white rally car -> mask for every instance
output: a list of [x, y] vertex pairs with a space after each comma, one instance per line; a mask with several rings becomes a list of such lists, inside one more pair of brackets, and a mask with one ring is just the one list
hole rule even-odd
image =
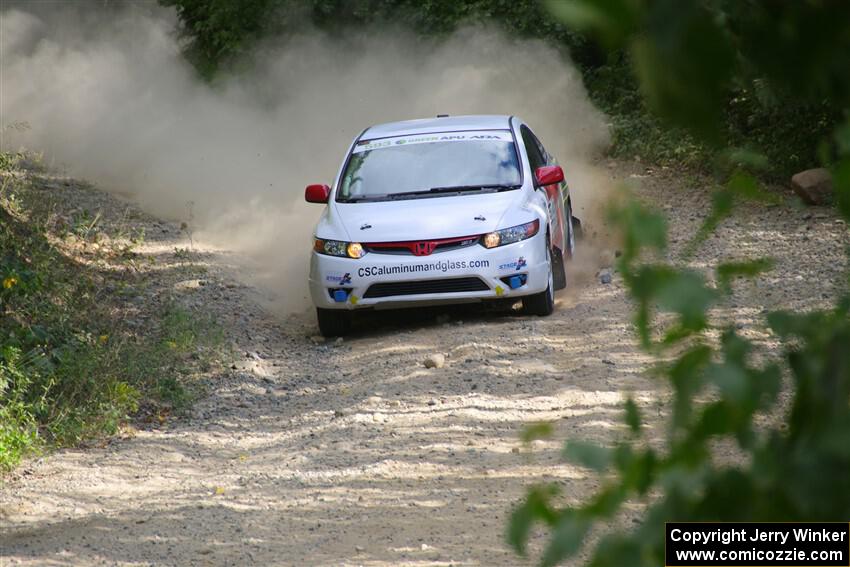
[[479, 115], [405, 121], [369, 127], [353, 141], [332, 187], [312, 184], [305, 189], [307, 202], [328, 203], [316, 227], [309, 282], [321, 333], [326, 336], [343, 335], [349, 330], [354, 309], [521, 299], [526, 313], [543, 316], [551, 314], [554, 308], [553, 292], [566, 286], [565, 260], [571, 257], [575, 243], [571, 202], [563, 171], [526, 124], [515, 116]]

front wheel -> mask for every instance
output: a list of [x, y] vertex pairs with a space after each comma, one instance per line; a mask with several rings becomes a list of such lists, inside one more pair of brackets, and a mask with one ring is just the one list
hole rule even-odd
[[552, 264], [552, 259], [550, 246], [547, 237], [546, 246], [546, 257], [548, 268], [548, 284], [545, 290], [536, 294], [530, 295], [522, 298], [523, 309], [525, 313], [530, 315], [545, 316], [551, 315], [554, 310], [554, 282]]
[[350, 332], [352, 324], [352, 313], [347, 310], [341, 310], [317, 308], [317, 316], [320, 333], [325, 337], [344, 336]]

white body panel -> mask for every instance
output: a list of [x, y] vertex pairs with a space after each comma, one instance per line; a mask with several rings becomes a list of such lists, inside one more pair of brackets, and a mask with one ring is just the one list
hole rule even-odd
[[[488, 250], [477, 244], [466, 248], [424, 256], [406, 256], [370, 253], [358, 260], [312, 253], [309, 284], [312, 300], [317, 307], [351, 309], [380, 306], [393, 307], [405, 305], [464, 302], [523, 296], [545, 290], [548, 282], [548, 267], [545, 256], [545, 233], [540, 232], [535, 237], [513, 244]], [[446, 279], [479, 276], [487, 285], [489, 289], [478, 291], [391, 296], [371, 299], [364, 297], [371, 284]], [[513, 290], [499, 278], [527, 274], [528, 284]], [[328, 290], [342, 287], [352, 290], [345, 302], [335, 302]]]
[[[496, 129], [510, 130], [516, 138], [522, 173], [522, 186], [516, 190], [375, 202], [337, 202], [335, 198], [345, 162], [341, 167], [331, 191], [330, 200], [316, 227], [316, 238], [369, 244], [444, 239], [480, 235], [538, 220], [541, 227], [535, 236], [519, 242], [489, 249], [478, 243], [460, 248], [423, 255], [369, 252], [359, 260], [311, 252], [309, 284], [312, 300], [317, 307], [327, 309], [355, 309], [367, 307], [395, 307], [421, 304], [456, 303], [523, 296], [545, 291], [548, 284], [549, 268], [546, 256], [547, 235], [553, 226], [562, 226], [556, 221], [558, 207], [563, 211], [561, 189], [534, 188], [533, 176], [519, 133], [522, 121], [505, 116], [472, 116], [409, 121], [378, 126], [366, 130], [357, 140], [366, 140], [408, 134], [434, 133]], [[487, 289], [445, 293], [422, 293], [369, 298], [367, 291], [374, 284], [434, 281], [456, 278], [479, 278]], [[513, 289], [502, 279], [523, 274], [526, 283]], [[333, 298], [333, 290], [342, 288], [349, 292], [346, 301], [338, 301]], [[564, 241], [561, 234], [549, 237], [553, 244]]]

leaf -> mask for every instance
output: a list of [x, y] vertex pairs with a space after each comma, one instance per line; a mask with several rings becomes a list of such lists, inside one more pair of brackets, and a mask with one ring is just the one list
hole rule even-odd
[[669, 374], [674, 390], [672, 425], [674, 429], [682, 428], [689, 422], [693, 396], [702, 388], [704, 368], [710, 360], [712, 351], [707, 345], [697, 345], [680, 357], [670, 368]]
[[776, 311], [768, 314], [767, 319], [769, 327], [781, 337], [786, 338], [793, 336], [805, 336], [813, 333], [813, 331], [822, 325], [824, 317], [818, 313], [797, 314], [785, 311]]
[[534, 440], [548, 438], [552, 437], [553, 431], [553, 425], [549, 422], [541, 422], [526, 427], [521, 434], [521, 438], [522, 442], [527, 444]]
[[704, 220], [699, 228], [690, 240], [685, 248], [683, 255], [686, 258], [690, 258], [698, 248], [723, 220], [731, 214], [734, 206], [734, 193], [726, 187], [713, 192], [712, 197], [712, 208], [709, 214]]
[[668, 346], [674, 344], [694, 335], [695, 331], [696, 330], [685, 328], [679, 325], [675, 325], [668, 329], [665, 334], [661, 344]]
[[[638, 540], [631, 534], [627, 535], [616, 533], [605, 536], [596, 547], [594, 555], [588, 564], [591, 567], [644, 567], [648, 565], [661, 565], [660, 561], [652, 561], [642, 555]], [[663, 525], [658, 530], [662, 531]]]
[[506, 538], [508, 543], [519, 555], [526, 556], [526, 545], [530, 531], [537, 517], [529, 505], [527, 501], [515, 509], [511, 515], [509, 522]]
[[779, 202], [779, 197], [765, 191], [757, 179], [751, 174], [739, 170], [734, 172], [726, 184], [726, 187], [734, 194], [748, 200], [767, 203], [775, 203]]
[[550, 541], [543, 554], [541, 565], [545, 567], [550, 567], [556, 565], [565, 559], [575, 554], [579, 549], [590, 526], [588, 521], [572, 513], [567, 512], [559, 519], [550, 537]]
[[623, 231], [623, 247], [620, 263], [627, 266], [643, 248], [662, 251], [667, 247], [667, 222], [663, 215], [634, 200], [630, 200], [624, 205], [613, 207], [608, 211], [609, 219]]
[[667, 310], [675, 312], [680, 315], [682, 327], [693, 330], [701, 330], [706, 324], [706, 312], [716, 298], [717, 293], [705, 286], [703, 276], [693, 271], [680, 271], [659, 282], [655, 291], [657, 295], [659, 306]]
[[780, 199], [763, 190], [757, 179], [748, 173], [737, 169], [732, 175], [723, 188], [716, 190], [711, 197], [711, 211], [685, 248], [684, 257], [690, 257], [705, 240], [718, 226], [724, 219], [731, 215], [737, 198], [768, 203], [778, 203]]
[[549, 506], [549, 500], [558, 493], [557, 487], [553, 485], [534, 486], [529, 491], [525, 501], [512, 512], [506, 537], [509, 544], [519, 554], [524, 556], [526, 552], [526, 545], [531, 528], [537, 520], [551, 525], [558, 518]]
[[691, 270], [677, 270], [665, 265], [643, 265], [625, 278], [631, 294], [638, 302], [635, 321], [644, 348], [650, 347], [649, 328], [650, 324], [649, 307], [656, 303], [664, 310], [679, 313], [678, 327], [674, 327], [664, 339], [664, 343], [672, 343], [706, 327], [706, 312], [719, 294], [705, 285], [703, 275]]
[[563, 452], [563, 456], [566, 460], [585, 467], [598, 471], [604, 470], [610, 466], [612, 458], [612, 453], [611, 449], [580, 441], [571, 441], [566, 444]]
[[557, 18], [569, 26], [582, 30], [590, 30], [599, 34], [604, 42], [610, 47], [619, 47], [636, 28], [638, 21], [638, 13], [634, 1], [626, 0], [547, 0], [546, 5], [550, 12]]
[[632, 41], [631, 50], [638, 76], [649, 106], [661, 116], [676, 125], [686, 128], [704, 140], [713, 143], [719, 142], [724, 94], [730, 83], [734, 60], [733, 51], [723, 31], [701, 3], [689, 2], [662, 1], [648, 4], [648, 21], [645, 32]]
[[655, 475], [656, 459], [655, 453], [650, 449], [635, 451], [632, 446], [624, 443], [618, 446], [615, 451], [615, 461], [616, 467], [620, 474], [620, 481], [625, 490], [636, 490], [639, 494], [643, 494], [651, 484]]
[[601, 518], [613, 516], [620, 508], [621, 504], [626, 500], [627, 492], [621, 484], [617, 484], [609, 487], [596, 494], [589, 504], [584, 507], [583, 512], [592, 517]]
[[724, 401], [718, 401], [710, 404], [704, 409], [697, 423], [692, 431], [692, 436], [696, 439], [705, 439], [712, 436], [723, 435], [731, 433], [735, 431], [737, 427], [737, 420], [728, 403]]
[[633, 433], [639, 433], [641, 426], [641, 418], [639, 410], [633, 399], [630, 396], [625, 403], [625, 413], [626, 411], [625, 419], [626, 423]]
[[749, 383], [749, 376], [745, 369], [736, 364], [728, 363], [722, 364], [713, 364], [708, 367], [706, 371], [706, 378], [717, 386], [724, 397], [738, 404], [744, 403], [747, 399], [750, 392]]
[[716, 269], [719, 287], [726, 293], [731, 293], [731, 283], [734, 278], [741, 277], [751, 278], [771, 269], [774, 261], [764, 258], [750, 261], [736, 262], [728, 262], [720, 264]]
[[833, 169], [833, 178], [835, 198], [838, 209], [842, 216], [850, 223], [850, 157], [844, 157]]
[[763, 171], [770, 166], [767, 156], [760, 152], [745, 148], [730, 148], [720, 154], [720, 159], [726, 162], [733, 168], [747, 168], [752, 170]]
[[758, 378], [757, 385], [758, 391], [762, 399], [761, 409], [769, 407], [775, 403], [781, 387], [781, 383], [782, 375], [779, 366], [775, 364], [771, 364], [758, 373]]

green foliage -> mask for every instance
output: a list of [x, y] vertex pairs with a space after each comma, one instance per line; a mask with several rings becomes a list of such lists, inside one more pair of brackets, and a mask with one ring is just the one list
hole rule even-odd
[[631, 66], [631, 57], [619, 53], [611, 56], [605, 64], [582, 69], [589, 95], [594, 103], [608, 115], [610, 121], [611, 147], [609, 151], [614, 157], [635, 158], [655, 164], [669, 164], [704, 169], [712, 160], [711, 152], [684, 131], [664, 123], [648, 109], [642, 97]]
[[470, 0], [463, 2], [452, 0], [159, 0], [163, 5], [175, 7], [181, 22], [183, 34], [189, 40], [188, 54], [204, 75], [210, 77], [220, 68], [236, 62], [250, 51], [260, 40], [270, 37], [286, 37], [303, 31], [307, 25], [333, 34], [358, 33], [364, 29], [383, 26], [404, 27], [422, 35], [438, 36], [451, 32], [461, 25], [479, 22], [496, 22], [510, 32], [525, 37], [543, 37], [571, 48], [576, 59], [589, 62], [598, 57], [598, 50], [581, 36], [568, 31], [560, 22], [552, 18], [537, 0]]
[[[26, 452], [52, 445], [73, 445], [94, 437], [113, 434], [142, 405], [171, 411], [185, 408], [192, 398], [183, 378], [197, 370], [196, 366], [218, 357], [223, 335], [209, 319], [170, 303], [149, 314], [154, 323], [142, 329], [129, 327], [121, 314], [126, 298], [140, 293], [142, 289], [116, 272], [112, 275], [81, 265], [56, 243], [56, 235], [47, 230], [50, 206], [42, 196], [33, 195], [27, 177], [0, 172], [8, 189], [0, 198], [0, 470], [14, 466]], [[66, 238], [84, 241], [97, 239], [99, 214], [82, 213], [73, 220]], [[126, 250], [115, 250], [115, 261], [126, 261]], [[4, 163], [15, 163], [3, 154]]]
[[[600, 567], [664, 564], [664, 523], [668, 521], [845, 521], [850, 514], [850, 318], [850, 290], [846, 290], [833, 308], [809, 313], [774, 312], [767, 316], [767, 325], [781, 342], [781, 357], [757, 363], [753, 345], [733, 329], [714, 324], [710, 309], [731, 291], [735, 278], [756, 277], [771, 266], [768, 260], [722, 263], [714, 268], [714, 286], [700, 273], [659, 260], [666, 247], [666, 228], [663, 216], [634, 201], [616, 207], [610, 217], [623, 232], [623, 252], [617, 266], [636, 305], [636, 329], [645, 350], [658, 356], [658, 375], [670, 381], [673, 397], [665, 446], [656, 450], [644, 436], [637, 405], [627, 400], [624, 420], [630, 435], [607, 449], [569, 441], [563, 456], [576, 464], [604, 473], [602, 488], [580, 506], [561, 506], [552, 487], [534, 486], [512, 516], [507, 540], [522, 555], [532, 526], [538, 522], [547, 526], [551, 536], [539, 563], [552, 566], [580, 551], [587, 530], [598, 524], [608, 525], [627, 502], [639, 502], [644, 510], [642, 521], [633, 531], [610, 530], [591, 550], [587, 564]], [[675, 2], [636, 3], [626, 0], [564, 0], [558, 13], [575, 24], [596, 26], [608, 44], [636, 51], [639, 74], [643, 90], [659, 113], [707, 144], [723, 144], [722, 122], [712, 125], [705, 116], [719, 116], [726, 103], [725, 93], [704, 83], [684, 66], [719, 65], [708, 73], [714, 82], [756, 78], [798, 106], [829, 100], [822, 106], [840, 110], [847, 106], [848, 78], [837, 69], [847, 63], [850, 23], [845, 2], [771, 4], [770, 13], [758, 2], [711, 2], [695, 7]], [[686, 258], [733, 208], [738, 199], [768, 200], [749, 171], [763, 171], [767, 161], [763, 154], [729, 147], [718, 154], [726, 162], [728, 180], [715, 194], [712, 211], [686, 249]], [[822, 154], [830, 156], [839, 211], [850, 221], [850, 120], [840, 127], [832, 118], [817, 127], [834, 134], [822, 141]], [[698, 43], [682, 35], [693, 32], [695, 12], [708, 20]], [[738, 457], [718, 459], [718, 447], [729, 447]], [[814, 24], [822, 24], [826, 38], [814, 37]], [[729, 46], [735, 46], [735, 59], [729, 60]], [[791, 378], [783, 392], [783, 376]]]
[[[824, 156], [823, 145], [844, 117], [850, 94], [850, 81], [845, 70], [850, 66], [849, 4], [845, 2], [790, 2], [773, 5], [757, 1], [678, 2], [674, 1], [636, 2], [625, 0], [553, 0], [548, 3], [554, 14], [576, 29], [595, 33], [608, 45], [616, 48], [615, 67], [592, 72], [588, 81], [592, 98], [614, 117], [614, 149], [620, 153], [645, 156], [652, 160], [669, 161], [671, 145], [687, 158], [715, 159], [717, 148], [748, 146], [757, 148], [769, 160], [771, 177], [784, 176], [833, 156], [827, 151]], [[652, 111], [673, 127], [655, 130], [656, 124], [640, 106], [644, 98]], [[628, 87], [637, 76], [640, 89]], [[610, 100], [613, 85], [616, 99]]]
[[[443, 36], [466, 24], [493, 24], [518, 37], [540, 38], [568, 52], [581, 71], [592, 100], [611, 117], [612, 155], [662, 163], [712, 170], [721, 147], [756, 147], [770, 162], [760, 175], [776, 179], [822, 162], [822, 142], [842, 119], [848, 86], [848, 39], [843, 31], [850, 4], [839, 2], [789, 2], [770, 8], [758, 1], [716, 0], [709, 2], [597, 0], [379, 0], [159, 0], [177, 10], [189, 56], [205, 77], [212, 77], [218, 69], [239, 63], [262, 39], [291, 36], [309, 26], [338, 37], [384, 27], [408, 29], [425, 36]], [[610, 48], [613, 54], [606, 59], [599, 43]]]
[[[784, 343], [782, 360], [759, 365], [752, 360], [753, 345], [730, 328], [714, 328], [708, 314], [712, 305], [730, 291], [734, 277], [754, 277], [770, 266], [764, 261], [726, 263], [715, 267], [716, 289], [692, 272], [664, 264], [645, 265], [640, 260], [647, 252], [653, 255], [663, 250], [663, 238], [628, 225], [625, 250], [618, 267], [637, 305], [637, 327], [646, 348], [664, 360], [677, 353], [672, 362], [662, 363], [660, 374], [670, 380], [674, 395], [665, 449], [652, 449], [642, 434], [639, 410], [632, 400], [625, 402], [625, 421], [631, 436], [610, 449], [572, 440], [565, 444], [564, 457], [571, 462], [605, 474], [602, 489], [581, 506], [559, 507], [555, 488], [535, 486], [512, 516], [508, 541], [522, 554], [532, 525], [539, 521], [550, 528], [550, 542], [540, 560], [541, 565], [553, 565], [577, 553], [588, 530], [596, 523], [606, 523], [630, 498], [646, 505], [643, 522], [632, 533], [609, 533], [597, 544], [587, 564], [597, 566], [660, 565], [664, 558], [664, 521], [843, 521], [850, 513], [850, 397], [850, 294], [844, 296], [834, 309], [806, 314], [779, 312], [768, 315], [769, 326]], [[732, 442], [747, 458], [721, 464], [714, 460], [717, 440]], [[620, 207], [616, 217], [627, 223], [646, 221], [654, 215], [633, 202]], [[778, 399], [783, 372], [793, 377], [790, 413], [785, 421]], [[651, 315], [657, 311], [672, 313], [673, 320], [663, 325]], [[775, 416], [765, 425], [756, 425], [756, 416]], [[720, 331], [720, 343], [715, 344], [709, 331]], [[658, 214], [650, 224], [664, 225]]]
[[10, 170], [16, 167], [18, 163], [23, 157], [20, 153], [4, 152], [0, 152], [0, 170]]

